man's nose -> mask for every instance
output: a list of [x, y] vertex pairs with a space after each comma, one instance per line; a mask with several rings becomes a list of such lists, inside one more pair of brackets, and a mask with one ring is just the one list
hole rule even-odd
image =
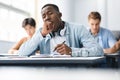
[[93, 25], [93, 28], [96, 29], [96, 25]]
[[32, 32], [29, 30], [27, 30], [27, 33], [30, 34]]

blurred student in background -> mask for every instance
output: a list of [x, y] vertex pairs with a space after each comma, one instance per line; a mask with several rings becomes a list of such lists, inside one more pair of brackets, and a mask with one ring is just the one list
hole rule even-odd
[[19, 49], [21, 45], [32, 37], [35, 32], [36, 28], [36, 23], [34, 19], [32, 18], [25, 18], [22, 23], [22, 26], [25, 30], [28, 35], [27, 37], [24, 37], [13, 46], [8, 52], [9, 53], [13, 54], [18, 52]]
[[91, 35], [93, 36], [96, 41], [97, 42], [98, 42], [105, 52], [105, 49], [113, 47], [116, 42], [115, 36], [113, 35], [111, 31], [102, 27], [100, 27], [101, 17], [100, 13], [98, 12], [91, 12], [88, 16], [88, 20], [90, 27], [89, 32], [90, 30]]

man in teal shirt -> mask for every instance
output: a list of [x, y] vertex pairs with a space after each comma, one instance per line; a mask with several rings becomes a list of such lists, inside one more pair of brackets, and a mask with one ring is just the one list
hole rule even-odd
[[43, 6], [41, 11], [42, 17], [44, 23], [42, 28], [41, 28], [34, 34], [32, 38], [24, 43], [20, 48], [18, 54], [21, 56], [29, 56], [35, 54], [35, 52], [38, 48], [40, 50], [40, 54], [52, 54], [56, 53], [62, 55], [80, 56], [101, 56], [103, 55], [103, 51], [101, 47], [94, 41], [94, 39], [83, 25], [79, 25], [62, 21], [61, 16], [62, 18], [62, 13], [60, 12], [58, 7], [56, 5], [52, 4], [47, 4]]
[[100, 44], [100, 45], [103, 49], [104, 50], [108, 48], [109, 48], [113, 47], [116, 42], [115, 36], [113, 34], [110, 30], [100, 27], [101, 18], [101, 14], [100, 16], [99, 12], [91, 12], [88, 16], [88, 20], [90, 27], [90, 29], [89, 30], [92, 35], [96, 41], [96, 42]]

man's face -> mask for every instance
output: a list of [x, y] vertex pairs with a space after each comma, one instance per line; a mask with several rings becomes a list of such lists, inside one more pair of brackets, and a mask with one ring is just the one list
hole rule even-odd
[[99, 32], [100, 24], [100, 20], [98, 19], [89, 19], [89, 23], [91, 31], [93, 34], [97, 34]]
[[59, 27], [61, 23], [61, 13], [57, 11], [51, 6], [46, 6], [48, 7], [43, 8], [41, 12], [42, 16], [42, 18], [44, 22], [45, 23], [49, 22], [50, 23], [53, 25], [52, 29], [53, 31], [57, 31], [57, 30]]
[[35, 32], [35, 27], [32, 26], [28, 24], [28, 26], [27, 24], [24, 28], [29, 37], [32, 37]]

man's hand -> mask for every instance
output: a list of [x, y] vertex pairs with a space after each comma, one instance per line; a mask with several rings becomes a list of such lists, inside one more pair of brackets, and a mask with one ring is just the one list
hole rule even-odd
[[62, 55], [64, 54], [69, 55], [71, 55], [72, 50], [71, 49], [71, 48], [67, 46], [68, 45], [61, 43], [63, 44], [59, 44], [55, 47], [56, 51]]
[[54, 29], [54, 25], [52, 24], [53, 23], [48, 21], [44, 23], [43, 26], [42, 31], [41, 32], [42, 36], [46, 36], [48, 34]]

